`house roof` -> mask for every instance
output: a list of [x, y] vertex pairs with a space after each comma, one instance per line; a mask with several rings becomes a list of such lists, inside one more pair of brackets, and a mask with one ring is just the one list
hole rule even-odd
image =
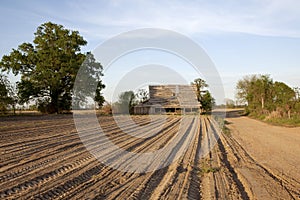
[[190, 108], [200, 107], [200, 104], [197, 99], [196, 87], [191, 85], [151, 85], [149, 86], [149, 90], [150, 98], [136, 106], [139, 107], [145, 107], [154, 106], [156, 105], [160, 107], [177, 108], [192, 107]]

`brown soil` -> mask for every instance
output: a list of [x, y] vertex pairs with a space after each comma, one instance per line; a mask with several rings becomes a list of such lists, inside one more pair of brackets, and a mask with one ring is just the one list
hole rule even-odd
[[[300, 156], [299, 139], [300, 128], [290, 129], [270, 126], [247, 118], [228, 118], [229, 126], [232, 130], [231, 136], [222, 134], [214, 120], [209, 117], [192, 117], [191, 122], [186, 129], [186, 135], [191, 131], [196, 132], [195, 138], [185, 153], [171, 165], [162, 169], [152, 172], [142, 173], [122, 172], [111, 168], [101, 163], [88, 152], [81, 142], [78, 135], [71, 115], [58, 116], [38, 116], [1, 118], [0, 127], [0, 199], [298, 199], [300, 194], [299, 171]], [[152, 137], [146, 138], [133, 137], [123, 133], [113, 121], [112, 117], [103, 117], [99, 118], [102, 128], [111, 141], [123, 148], [135, 152], [145, 152], [157, 150], [165, 145], [174, 138], [179, 127], [181, 116], [168, 116], [162, 131]], [[144, 116], [134, 116], [134, 121], [148, 129], [155, 128], [155, 124], [149, 122], [149, 118]], [[95, 141], [96, 147], [98, 137], [96, 133], [91, 132], [87, 137]], [[216, 144], [205, 157], [201, 158], [204, 149]], [[132, 132], [132, 126], [124, 127]], [[174, 153], [178, 152], [174, 148]]]
[[300, 145], [300, 128], [290, 128], [274, 126], [252, 119], [245, 117], [232, 117], [226, 119], [229, 123], [228, 127], [231, 129], [231, 137], [227, 138], [232, 141], [233, 145], [242, 156], [242, 159], [235, 164], [237, 164], [236, 171], [242, 176], [250, 194], [256, 199], [300, 199]]

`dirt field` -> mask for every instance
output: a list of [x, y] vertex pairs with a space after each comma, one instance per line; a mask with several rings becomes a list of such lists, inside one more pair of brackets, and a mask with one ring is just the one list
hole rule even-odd
[[[1, 118], [0, 125], [0, 199], [299, 199], [300, 195], [299, 167], [300, 161], [300, 128], [283, 128], [270, 126], [247, 118], [236, 118], [233, 114], [227, 120], [232, 131], [231, 136], [222, 134], [218, 129], [217, 123], [209, 117], [190, 117], [190, 123], [185, 126], [185, 136], [192, 131], [196, 133], [192, 143], [182, 156], [171, 165], [153, 172], [141, 173], [124, 172], [113, 169], [101, 163], [90, 154], [83, 145], [74, 126], [72, 115], [62, 115], [60, 116], [43, 116], [13, 117]], [[154, 151], [163, 147], [175, 138], [181, 121], [181, 116], [169, 116], [164, 125], [164, 129], [151, 137], [133, 137], [123, 133], [113, 121], [112, 117], [103, 117], [99, 118], [102, 128], [111, 141], [126, 150], [139, 153]], [[149, 118], [144, 116], [134, 116], [133, 120], [144, 129], [155, 129], [155, 123], [149, 123]], [[204, 158], [199, 157], [204, 147], [209, 147], [216, 142], [213, 150]], [[145, 134], [141, 131], [130, 125], [122, 127], [138, 134]], [[92, 132], [87, 136], [97, 145], [98, 138], [97, 133]], [[179, 153], [175, 147], [174, 154]], [[122, 124], [127, 124], [125, 119]]]

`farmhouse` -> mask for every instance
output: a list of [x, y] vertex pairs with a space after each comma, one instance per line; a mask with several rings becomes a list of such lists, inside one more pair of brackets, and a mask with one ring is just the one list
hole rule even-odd
[[150, 98], [134, 107], [134, 114], [164, 114], [173, 113], [182, 114], [195, 113], [199, 113], [201, 109], [201, 106], [197, 99], [196, 87], [191, 85], [150, 85], [149, 88], [149, 94]]

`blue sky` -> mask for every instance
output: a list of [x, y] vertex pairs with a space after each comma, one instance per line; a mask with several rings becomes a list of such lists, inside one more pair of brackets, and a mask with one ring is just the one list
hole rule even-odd
[[[300, 86], [300, 11], [300, 0], [251, 0], [239, 1], [235, 0], [185, 1], [149, 1], [145, 0], [137, 1], [114, 0], [110, 1], [89, 1], [77, 0], [45, 1], [29, 0], [25, 1], [7, 0], [0, 1], [1, 44], [0, 57], [6, 54], [23, 42], [31, 42], [36, 28], [41, 24], [48, 21], [61, 24], [70, 29], [78, 30], [83, 37], [88, 41], [88, 45], [81, 50], [90, 51], [106, 40], [125, 31], [141, 28], [161, 28], [176, 31], [189, 37], [201, 46], [214, 62], [223, 82], [226, 98], [234, 98], [236, 82], [244, 76], [251, 74], [270, 74], [274, 80], [282, 81], [293, 87]], [[105, 77], [106, 85], [113, 83], [113, 79]], [[112, 94], [108, 87], [104, 95]], [[176, 68], [180, 71], [180, 66], [178, 61]], [[123, 63], [125, 70], [127, 65]], [[223, 100], [218, 99], [219, 103]]]

